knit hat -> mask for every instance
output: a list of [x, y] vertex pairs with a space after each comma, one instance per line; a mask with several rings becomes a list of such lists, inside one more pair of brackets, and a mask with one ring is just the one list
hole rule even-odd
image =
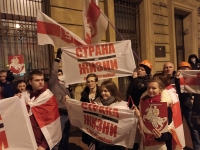
[[141, 64], [139, 66], [143, 67], [145, 70], [147, 75], [149, 75], [151, 73], [151, 69], [145, 65]]

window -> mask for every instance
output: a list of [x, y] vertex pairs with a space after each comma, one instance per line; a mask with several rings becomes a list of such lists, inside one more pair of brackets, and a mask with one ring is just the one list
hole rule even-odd
[[26, 69], [26, 72], [36, 69], [43, 70], [44, 74], [49, 74], [50, 66], [52, 61], [53, 51], [51, 47], [47, 45], [43, 46], [38, 46], [37, 39], [37, 31], [36, 18], [37, 8], [47, 13], [49, 6], [49, 0], [0, 0], [0, 61], [0, 69], [7, 69], [8, 61], [8, 55], [23, 55]]
[[[140, 33], [139, 14], [139, 3], [134, 3], [137, 1], [131, 2], [133, 1], [123, 0], [114, 0], [115, 21], [116, 28], [119, 32], [124, 38], [125, 39], [131, 40], [132, 45], [132, 49], [138, 56], [140, 53]], [[126, 93], [129, 83], [129, 79], [126, 77], [117, 78], [119, 79], [119, 89], [122, 94], [123, 98], [123, 100], [126, 100]], [[122, 40], [121, 36], [120, 35], [116, 33], [116, 40], [118, 41]], [[138, 61], [136, 57], [134, 57], [137, 65], [138, 62], [136, 61]]]

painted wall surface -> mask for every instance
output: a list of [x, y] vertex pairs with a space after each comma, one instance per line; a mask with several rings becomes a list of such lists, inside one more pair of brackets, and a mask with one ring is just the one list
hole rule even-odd
[[[200, 0], [143, 0], [140, 5], [140, 9], [141, 41], [141, 45], [142, 59], [148, 59], [152, 62], [154, 67], [152, 72], [162, 71], [164, 62], [170, 61], [175, 64], [175, 69], [177, 66], [177, 59], [176, 46], [175, 31], [174, 20], [175, 8], [189, 14], [184, 17], [183, 22], [183, 26], [184, 30], [188, 29], [189, 33], [184, 36], [185, 60], [186, 62], [189, 55], [193, 53], [198, 54], [198, 47], [200, 47], [200, 17], [197, 10], [200, 5]], [[155, 58], [155, 46], [165, 46], [165, 57], [161, 57]]]

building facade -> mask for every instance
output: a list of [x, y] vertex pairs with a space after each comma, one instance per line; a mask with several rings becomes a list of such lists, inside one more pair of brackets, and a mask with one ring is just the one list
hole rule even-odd
[[[199, 56], [200, 46], [200, 0], [95, 0], [107, 16], [112, 24], [115, 26], [115, 29], [109, 25], [107, 30], [102, 38], [102, 42], [109, 42], [127, 39], [130, 39], [132, 43], [132, 47], [135, 58], [136, 64], [141, 60], [146, 59], [150, 60], [153, 65], [153, 73], [162, 71], [164, 62], [170, 61], [174, 63], [176, 68], [180, 61], [187, 61], [188, 56], [193, 53]], [[38, 8], [56, 21], [82, 38], [83, 38], [83, 23], [82, 14], [83, 0], [0, 0], [0, 69], [5, 69], [8, 63], [7, 56], [21, 54], [25, 57], [26, 70], [41, 69], [48, 75], [53, 59], [53, 54], [55, 54], [57, 48], [48, 45], [44, 46], [37, 46], [36, 19], [36, 12]], [[129, 82], [128, 78], [113, 79], [118, 84], [120, 89], [125, 96], [126, 89]], [[81, 92], [85, 84], [80, 84], [76, 89], [77, 93]]]

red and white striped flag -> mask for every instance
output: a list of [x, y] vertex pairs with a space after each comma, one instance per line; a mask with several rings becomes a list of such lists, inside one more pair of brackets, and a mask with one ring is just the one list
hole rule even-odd
[[176, 91], [172, 85], [171, 85], [165, 88], [169, 91], [169, 92], [173, 105], [172, 103], [171, 108], [173, 113], [172, 117], [172, 121], [168, 126], [168, 128], [169, 130], [172, 135], [173, 139], [172, 141], [173, 147], [172, 149], [175, 150], [182, 150], [185, 146], [185, 140], [183, 126], [182, 117], [181, 112], [179, 99], [177, 94]]
[[59, 24], [51, 18], [46, 15], [39, 10], [38, 9], [37, 16], [37, 31], [38, 41], [38, 45], [41, 45], [50, 44], [57, 47], [78, 46], [79, 45], [87, 45], [81, 38], [65, 28]]
[[200, 94], [200, 70], [180, 70], [180, 85], [181, 93], [193, 93]]
[[93, 0], [84, 0], [83, 11], [83, 15], [84, 29], [84, 33], [85, 41], [87, 44], [100, 43], [103, 33], [105, 33], [106, 30], [108, 25], [108, 20], [105, 15], [100, 9], [94, 2]]
[[22, 98], [24, 98], [26, 102], [30, 107], [29, 115], [35, 114], [34, 115], [34, 116], [45, 138], [48, 144], [50, 149], [51, 149], [61, 140], [62, 134], [60, 121], [60, 117], [59, 115], [57, 102], [54, 96], [50, 90], [48, 89], [42, 93], [39, 97], [30, 99], [30, 94], [26, 92], [24, 93], [22, 93]]

